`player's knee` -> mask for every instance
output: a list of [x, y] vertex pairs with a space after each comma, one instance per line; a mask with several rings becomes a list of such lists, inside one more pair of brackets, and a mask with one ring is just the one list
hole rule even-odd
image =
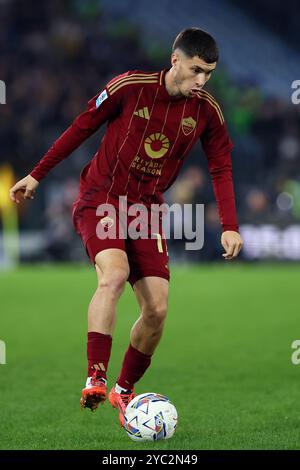
[[143, 310], [143, 315], [145, 320], [148, 324], [150, 326], [154, 328], [158, 328], [163, 326], [165, 320], [167, 315], [167, 305], [165, 302], [161, 301], [161, 302], [154, 303], [146, 305], [144, 309]]
[[129, 273], [127, 269], [117, 268], [110, 271], [111, 272], [104, 273], [102, 277], [99, 282], [99, 286], [102, 290], [105, 289], [108, 293], [114, 297], [118, 297], [124, 289]]

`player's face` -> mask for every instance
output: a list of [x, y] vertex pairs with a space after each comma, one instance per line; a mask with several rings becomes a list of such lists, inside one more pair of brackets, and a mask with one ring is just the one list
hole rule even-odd
[[210, 78], [213, 70], [216, 68], [217, 63], [207, 63], [202, 59], [197, 56], [190, 58], [186, 56], [183, 52], [178, 50], [173, 53], [171, 60], [174, 73], [173, 75], [174, 83], [178, 89], [180, 94], [186, 97], [193, 97], [205, 84]]

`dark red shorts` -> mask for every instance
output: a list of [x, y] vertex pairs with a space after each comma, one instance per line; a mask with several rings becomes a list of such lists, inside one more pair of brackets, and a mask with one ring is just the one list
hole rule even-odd
[[[118, 206], [114, 203], [115, 211], [115, 217], [112, 217], [96, 214], [96, 207], [89, 206], [88, 202], [78, 199], [73, 206], [73, 223], [77, 232], [81, 238], [91, 262], [95, 265], [95, 258], [98, 253], [106, 249], [113, 248], [117, 248], [126, 252], [128, 259], [130, 271], [128, 280], [133, 287], [135, 282], [144, 277], [151, 276], [161, 277], [168, 280], [170, 278], [168, 265], [169, 259], [166, 240], [162, 228], [161, 217], [156, 233], [151, 234], [151, 228], [149, 224], [147, 228], [148, 238], [143, 238], [133, 239], [120, 236], [125, 233], [128, 226], [135, 218], [128, 216], [126, 228], [124, 223], [119, 223], [120, 216]], [[112, 237], [103, 239], [99, 237], [99, 229], [103, 235], [103, 231], [111, 231]]]

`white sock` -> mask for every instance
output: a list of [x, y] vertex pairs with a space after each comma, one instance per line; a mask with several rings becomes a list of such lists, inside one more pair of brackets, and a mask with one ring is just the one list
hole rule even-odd
[[[88, 386], [92, 387], [91, 380], [92, 382], [92, 377], [87, 377], [86, 383], [86, 387], [90, 387]], [[101, 381], [104, 381], [105, 385], [107, 385], [107, 379], [101, 378]]]
[[115, 388], [116, 393], [120, 394], [124, 393], [128, 393], [128, 389], [125, 389], [121, 387], [116, 383]]

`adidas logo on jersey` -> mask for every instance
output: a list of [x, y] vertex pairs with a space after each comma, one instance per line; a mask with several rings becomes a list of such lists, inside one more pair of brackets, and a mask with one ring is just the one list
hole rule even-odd
[[142, 118], [144, 118], [148, 120], [149, 120], [149, 114], [148, 107], [144, 107], [144, 108], [138, 110], [134, 112], [134, 115], [138, 116]]

